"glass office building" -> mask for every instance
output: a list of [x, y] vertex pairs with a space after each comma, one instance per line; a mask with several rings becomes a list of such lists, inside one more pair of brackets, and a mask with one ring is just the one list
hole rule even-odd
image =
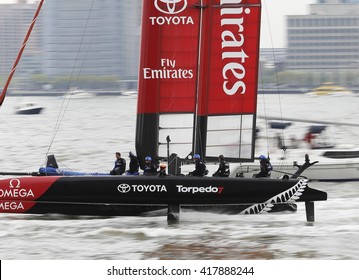
[[335, 69], [353, 69], [358, 68], [359, 62], [359, 1], [350, 0], [319, 0], [318, 3], [310, 5], [310, 15], [295, 15], [287, 17], [287, 52], [286, 65], [287, 69], [298, 70], [311, 70], [331, 71]]
[[[142, 0], [121, 1], [117, 0], [60, 0], [46, 0], [18, 68], [16, 78], [25, 77], [29, 78], [34, 74], [40, 74], [49, 79], [72, 76], [74, 80], [80, 76], [109, 76], [116, 77], [120, 80], [136, 80], [138, 75], [139, 51]], [[33, 4], [24, 0], [19, 0], [14, 4], [0, 4], [0, 11], [0, 73], [1, 77], [6, 77], [10, 71], [22, 42], [36, 10], [37, 3]]]
[[107, 0], [96, 1], [88, 0], [63, 0], [59, 1], [48, 0], [42, 13], [43, 27], [43, 72], [48, 76], [59, 76], [70, 75], [73, 71], [73, 75], [113, 75], [123, 79], [137, 78], [139, 50], [140, 30], [141, 0], [129, 1]]
[[[31, 4], [22, 4], [6, 4], [0, 5], [0, 76], [6, 78], [10, 72], [25, 35], [34, 15], [34, 11], [37, 5]], [[31, 37], [31, 42], [26, 49], [27, 54], [20, 63], [21, 67], [18, 67], [17, 71], [17, 75], [23, 75], [31, 72], [35, 69], [40, 69], [41, 65], [40, 64], [39, 58], [41, 46], [41, 34], [38, 32]]]

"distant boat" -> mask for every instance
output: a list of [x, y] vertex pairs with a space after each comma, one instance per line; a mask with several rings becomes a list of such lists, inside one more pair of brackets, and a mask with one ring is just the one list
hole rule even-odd
[[85, 98], [94, 97], [95, 95], [94, 93], [87, 91], [75, 88], [73, 88], [66, 92], [65, 97], [67, 98], [76, 99]]
[[138, 92], [135, 90], [128, 90], [126, 91], [122, 91], [121, 94], [123, 96], [137, 96]]
[[320, 86], [316, 88], [315, 88], [311, 91], [306, 93], [306, 94], [313, 95], [321, 96], [324, 95], [339, 95], [337, 96], [344, 95], [349, 95], [353, 94], [353, 92], [345, 87], [335, 85], [331, 82], [328, 82], [324, 83]]
[[44, 108], [35, 104], [36, 103], [26, 103], [16, 108], [16, 114], [22, 114], [26, 115], [35, 114], [40, 114], [43, 110]]

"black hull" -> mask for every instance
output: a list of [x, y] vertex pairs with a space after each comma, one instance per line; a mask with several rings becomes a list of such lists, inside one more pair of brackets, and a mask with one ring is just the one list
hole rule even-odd
[[[32, 208], [25, 213], [30, 214], [58, 214], [74, 216], [136, 216], [159, 215], [163, 216], [167, 215], [168, 205], [159, 206], [161, 205], [136, 205], [120, 204], [122, 205], [114, 204], [80, 204], [72, 203], [68, 204], [60, 203], [55, 203], [39, 202]], [[232, 215], [237, 215], [244, 211], [249, 205], [193, 205], [191, 206], [185, 205], [180, 207], [180, 210], [185, 210], [210, 213]], [[286, 211], [291, 212], [297, 212], [297, 205], [293, 203], [284, 203], [282, 204], [278, 204], [273, 206], [270, 212], [273, 213]]]
[[154, 176], [78, 176], [69, 177], [41, 176], [39, 177], [25, 177], [0, 180], [0, 212], [13, 213], [46, 214], [53, 213], [69, 215], [124, 216], [133, 216], [142, 215], [155, 210], [167, 209], [169, 213], [178, 214], [181, 208], [220, 213], [235, 214], [255, 214], [288, 210], [295, 211], [294, 202], [310, 202], [327, 199], [326, 193], [308, 187], [305, 180], [248, 179], [240, 178], [215, 178], [209, 177], [199, 178], [179, 176], [158, 177]]
[[40, 108], [35, 108], [23, 110], [19, 109], [21, 110], [16, 111], [16, 114], [26, 115], [39, 114], [42, 112], [43, 108], [39, 107]]

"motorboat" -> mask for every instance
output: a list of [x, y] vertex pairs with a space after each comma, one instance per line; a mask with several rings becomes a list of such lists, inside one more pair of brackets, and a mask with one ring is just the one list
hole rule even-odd
[[28, 115], [33, 114], [40, 114], [43, 110], [44, 108], [40, 106], [35, 103], [31, 103], [30, 102], [23, 104], [16, 108], [16, 114]]

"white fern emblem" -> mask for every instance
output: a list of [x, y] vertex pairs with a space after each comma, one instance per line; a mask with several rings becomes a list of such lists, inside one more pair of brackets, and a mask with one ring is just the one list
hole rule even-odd
[[301, 180], [295, 185], [289, 189], [269, 199], [265, 202], [257, 204], [255, 204], [247, 208], [240, 213], [241, 214], [256, 214], [267, 213], [271, 210], [274, 205], [275, 204], [288, 203], [292, 203], [298, 200], [307, 186], [307, 180], [303, 179], [304, 180]]

